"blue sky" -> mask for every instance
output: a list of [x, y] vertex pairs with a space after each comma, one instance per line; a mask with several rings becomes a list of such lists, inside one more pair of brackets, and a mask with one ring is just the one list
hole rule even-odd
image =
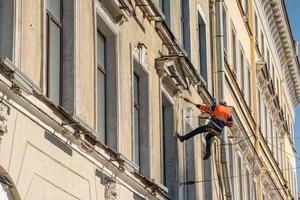
[[[296, 40], [300, 41], [300, 0], [285, 0], [292, 29], [294, 37]], [[296, 114], [295, 131], [297, 155], [297, 157], [300, 157], [300, 107], [299, 104], [296, 110]], [[298, 175], [298, 191], [300, 191], [300, 170], [297, 171]], [[300, 167], [300, 160], [297, 160], [297, 167]]]

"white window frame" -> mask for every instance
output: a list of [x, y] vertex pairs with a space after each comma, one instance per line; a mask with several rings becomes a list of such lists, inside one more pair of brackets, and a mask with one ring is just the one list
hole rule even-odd
[[[198, 26], [198, 44], [199, 52], [198, 50], [199, 56], [198, 55], [199, 61], [199, 73], [202, 78], [206, 81], [206, 83], [207, 85], [209, 81], [208, 78], [209, 73], [208, 56], [208, 43], [207, 38], [208, 34], [207, 23], [205, 16], [205, 14], [200, 5], [197, 6], [198, 12], [198, 17], [200, 16], [202, 21], [203, 21], [205, 28], [205, 60], [205, 64], [206, 66], [203, 66], [203, 64], [201, 60], [200, 49], [200, 44], [201, 42], [199, 36], [200, 32], [199, 27], [199, 23], [200, 19], [199, 18], [197, 22]], [[203, 67], [205, 67], [205, 77], [203, 77], [203, 74], [201, 69], [203, 69]]]
[[[237, 32], [234, 26], [233, 22], [231, 22], [231, 40], [230, 38], [231, 44], [231, 58], [232, 68], [234, 72], [234, 73], [237, 77], [238, 73], [238, 45]], [[233, 32], [235, 36], [235, 48], [233, 45]], [[234, 55], [234, 50], [235, 52], [235, 58]]]
[[133, 91], [134, 85], [134, 72], [138, 75], [140, 79], [140, 87], [143, 87], [143, 89], [139, 89], [139, 92], [145, 92], [139, 97], [143, 96], [144, 97], [140, 100], [141, 108], [140, 118], [143, 118], [140, 123], [141, 128], [139, 138], [139, 142], [143, 143], [140, 150], [139, 155], [143, 157], [140, 161], [135, 167], [139, 170], [141, 174], [147, 177], [152, 177], [151, 169], [152, 157], [151, 153], [152, 145], [152, 139], [151, 135], [152, 129], [150, 122], [151, 112], [151, 95], [150, 97], [151, 85], [149, 67], [145, 61], [146, 59], [146, 49], [143, 45], [138, 47], [132, 47], [131, 50], [131, 100], [131, 115], [132, 143], [131, 148], [132, 146], [132, 160], [133, 162], [134, 146], [134, 95]]
[[[94, 38], [97, 39], [97, 29], [99, 29], [103, 35], [107, 38], [107, 51], [109, 52], [106, 59], [110, 61], [106, 63], [106, 74], [107, 79], [106, 83], [107, 85], [106, 90], [111, 92], [106, 98], [106, 110], [109, 110], [106, 113], [106, 132], [110, 134], [106, 134], [106, 144], [115, 151], [120, 152], [122, 148], [121, 138], [119, 133], [120, 123], [120, 114], [119, 92], [120, 84], [118, 72], [119, 71], [118, 54], [119, 42], [118, 25], [115, 24], [105, 10], [104, 10], [99, 1], [98, 0], [96, 4], [96, 9], [95, 18], [96, 16], [95, 25]], [[97, 47], [95, 42], [95, 56], [94, 63], [95, 61], [94, 75], [95, 83], [94, 81], [95, 89], [94, 87], [95, 101], [95, 117], [96, 121], [95, 126], [97, 127], [97, 88]], [[80, 90], [81, 84], [80, 82], [76, 84], [77, 90]], [[77, 73], [75, 80], [80, 80], [80, 73]], [[77, 98], [81, 99], [79, 91], [76, 95], [76, 99]], [[80, 104], [77, 108], [76, 104], [76, 109], [80, 109]]]

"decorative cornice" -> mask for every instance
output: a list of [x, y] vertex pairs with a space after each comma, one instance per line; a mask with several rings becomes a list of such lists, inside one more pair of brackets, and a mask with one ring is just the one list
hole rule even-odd
[[294, 40], [292, 35], [288, 17], [284, 2], [281, 0], [261, 0], [263, 11], [264, 11], [271, 35], [273, 39], [280, 62], [285, 79], [285, 83], [287, 84], [294, 108], [300, 101], [300, 82], [299, 63], [296, 49]]

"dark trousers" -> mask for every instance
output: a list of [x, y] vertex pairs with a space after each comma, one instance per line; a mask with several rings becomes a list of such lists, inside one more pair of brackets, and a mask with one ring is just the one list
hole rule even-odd
[[206, 136], [205, 138], [206, 142], [206, 152], [210, 152], [213, 137], [219, 135], [213, 132], [209, 131], [209, 129], [212, 129], [221, 134], [222, 130], [217, 127], [212, 123], [211, 122], [207, 124], [199, 127], [195, 129], [189, 133], [183, 136], [184, 140], [187, 140], [195, 136], [195, 135], [207, 132], [209, 132]]

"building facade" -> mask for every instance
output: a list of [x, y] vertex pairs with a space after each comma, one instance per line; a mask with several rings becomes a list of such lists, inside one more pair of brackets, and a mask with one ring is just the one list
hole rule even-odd
[[[177, 200], [192, 199], [253, 199], [262, 200], [297, 199], [296, 166], [296, 155], [294, 139], [295, 107], [300, 101], [300, 78], [297, 45], [292, 36], [284, 2], [280, 0], [226, 0], [222, 1], [188, 0], [29, 0], [25, 1], [9, 0], [0, 0], [0, 139], [0, 199], [16, 200], [21, 199], [103, 199], [110, 200], [173, 199]], [[224, 98], [231, 107], [234, 119], [234, 127], [224, 131], [223, 137], [215, 139], [211, 159], [202, 161], [205, 147], [204, 133], [184, 143], [177, 142], [176, 133], [184, 134], [208, 121], [205, 116], [185, 98], [197, 103], [211, 105], [214, 99]]]

